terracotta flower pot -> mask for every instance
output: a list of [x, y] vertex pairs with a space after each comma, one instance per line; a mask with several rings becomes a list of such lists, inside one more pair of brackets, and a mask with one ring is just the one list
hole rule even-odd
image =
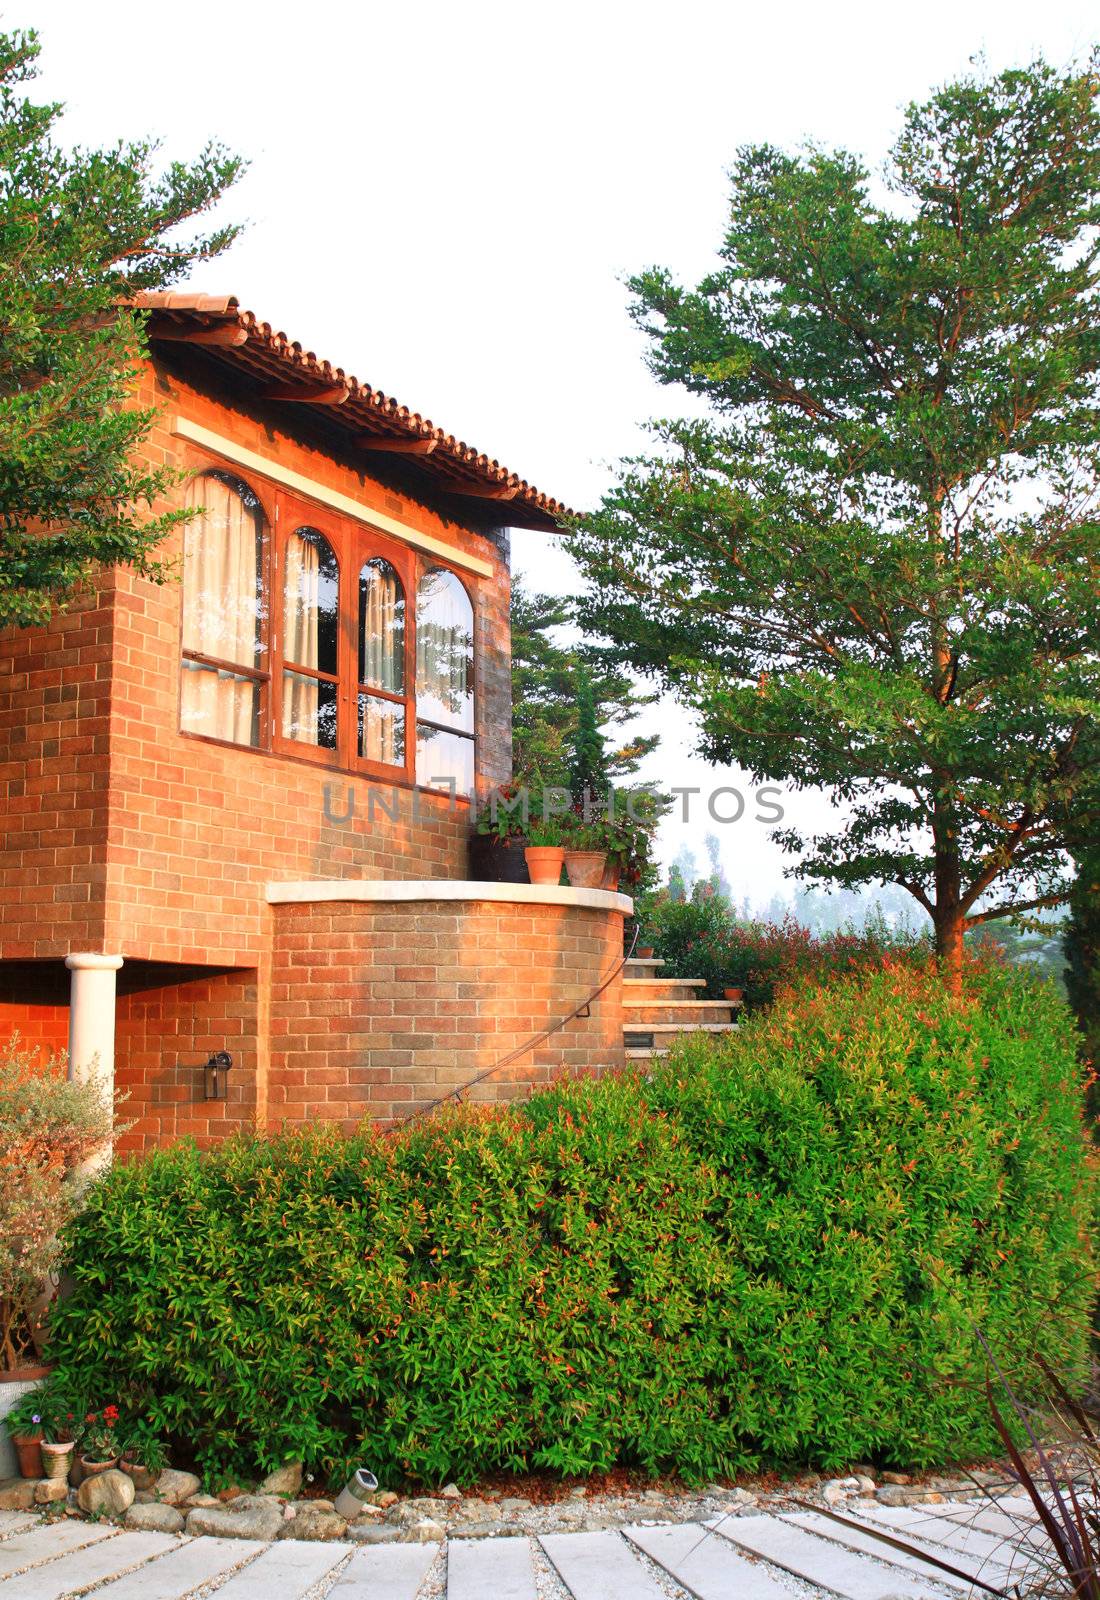
[[24, 1478], [40, 1480], [44, 1476], [41, 1446], [43, 1435], [40, 1430], [33, 1434], [13, 1435], [11, 1441], [16, 1451], [20, 1473]]
[[69, 1475], [74, 1448], [73, 1442], [61, 1443], [50, 1443], [44, 1441], [41, 1446], [43, 1476], [47, 1479], [55, 1481], [66, 1481]]
[[531, 883], [534, 884], [555, 886], [559, 883], [565, 854], [563, 847], [541, 846], [528, 846], [525, 850], [525, 858]]
[[136, 1490], [142, 1490], [147, 1491], [153, 1488], [159, 1476], [159, 1472], [155, 1472], [142, 1462], [133, 1458], [123, 1456], [119, 1463], [121, 1470], [133, 1481]]
[[102, 1461], [98, 1461], [82, 1455], [80, 1462], [84, 1477], [89, 1478], [103, 1473], [118, 1466], [118, 1457]]
[[637, 958], [643, 960], [652, 960], [654, 953], [654, 947], [647, 945], [638, 947], [635, 953]]
[[602, 882], [606, 860], [606, 852], [566, 849], [565, 854], [565, 866], [570, 885], [574, 887], [600, 888]]
[[621, 872], [621, 866], [618, 860], [609, 858], [605, 866], [601, 887], [607, 891], [614, 892], [619, 888]]
[[743, 999], [743, 989], [739, 987], [726, 987], [723, 992], [725, 999], [733, 1004], [740, 1004]]

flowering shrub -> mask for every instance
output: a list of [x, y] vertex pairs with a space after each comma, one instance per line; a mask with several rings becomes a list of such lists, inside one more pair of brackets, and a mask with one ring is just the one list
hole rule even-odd
[[91, 1087], [66, 1081], [64, 1059], [40, 1060], [37, 1051], [22, 1050], [16, 1037], [0, 1044], [0, 1371], [13, 1369], [34, 1356], [37, 1311], [58, 1258], [57, 1233], [81, 1205], [83, 1186], [75, 1169], [110, 1135], [111, 1113]]
[[703, 979], [708, 997], [720, 999], [726, 986], [743, 988], [746, 1011], [772, 1003], [778, 990], [789, 984], [818, 984], [832, 981], [859, 969], [881, 966], [885, 959], [922, 959], [928, 947], [924, 940], [894, 936], [883, 923], [815, 936], [789, 913], [780, 924], [738, 920], [726, 898], [704, 887], [694, 898], [676, 903], [665, 893], [655, 894], [642, 911], [645, 941], [653, 944], [655, 955], [665, 961], [662, 976]]
[[49, 1356], [72, 1393], [110, 1392], [217, 1479], [300, 1459], [339, 1482], [354, 1464], [432, 1484], [503, 1469], [589, 1472], [621, 1463], [698, 1479], [766, 1466], [834, 1469], [864, 1460], [899, 1468], [971, 1458], [999, 1447], [984, 1396], [985, 1361], [978, 1330], [1003, 1360], [1031, 1344], [1072, 1377], [1088, 1353], [1084, 1330], [1092, 1294], [1092, 1195], [1069, 1013], [1050, 989], [1010, 970], [973, 970], [967, 1000], [952, 1001], [930, 973], [905, 965], [782, 998], [716, 1047], [696, 1038], [641, 1075], [564, 1082], [510, 1109], [461, 1108], [389, 1137], [330, 1133], [230, 1143], [204, 1155], [184, 1144], [112, 1170], [68, 1232], [72, 1293], [52, 1312]]

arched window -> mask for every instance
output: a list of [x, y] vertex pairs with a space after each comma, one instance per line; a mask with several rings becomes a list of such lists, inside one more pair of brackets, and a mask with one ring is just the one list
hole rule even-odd
[[358, 652], [358, 755], [362, 759], [388, 766], [405, 767], [405, 593], [395, 567], [379, 556], [364, 562], [359, 577]]
[[263, 587], [264, 518], [258, 498], [244, 482], [221, 471], [211, 471], [191, 480], [187, 503], [204, 509], [187, 524], [184, 536], [181, 724], [182, 730], [245, 745], [261, 744], [261, 701], [264, 682], [265, 617]]
[[453, 779], [457, 794], [471, 794], [474, 784], [474, 689], [473, 610], [468, 594], [455, 575], [442, 567], [427, 570], [418, 584], [416, 626], [417, 782], [425, 787], [438, 787]]
[[281, 726], [283, 738], [320, 749], [335, 751], [337, 747], [339, 604], [339, 566], [329, 541], [314, 528], [302, 527], [288, 536], [285, 555], [282, 706]]

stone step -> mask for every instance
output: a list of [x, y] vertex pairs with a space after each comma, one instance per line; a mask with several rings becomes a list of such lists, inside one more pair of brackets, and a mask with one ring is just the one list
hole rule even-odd
[[685, 987], [698, 988], [704, 986], [706, 980], [695, 978], [670, 978], [662, 977], [644, 978], [628, 977], [623, 979], [623, 987], [634, 992], [642, 988], [660, 993], [673, 989]]
[[622, 1003], [624, 1011], [624, 1024], [632, 1028], [647, 1026], [651, 1023], [687, 1023], [728, 1022], [732, 1020], [732, 1008], [728, 1002], [703, 1000], [655, 1000], [624, 998]]
[[111, 1536], [117, 1531], [113, 1527], [73, 1520], [60, 1522], [49, 1526], [29, 1518], [27, 1530], [15, 1533], [0, 1545], [0, 1579], [30, 1567], [89, 1545]]
[[647, 1048], [627, 1047], [624, 1052], [626, 1060], [649, 1060], [655, 1057], [662, 1057], [667, 1056], [669, 1052], [666, 1048]]
[[323, 1579], [349, 1554], [351, 1546], [344, 1543], [297, 1540], [288, 1537], [268, 1546], [258, 1558], [233, 1576], [216, 1592], [225, 1600], [300, 1600]]
[[125, 1576], [96, 1591], [97, 1600], [180, 1600], [258, 1556], [269, 1547], [258, 1541], [204, 1536], [190, 1539]]
[[637, 958], [628, 958], [625, 963], [625, 972], [627, 976], [643, 977], [650, 973], [656, 974], [656, 970], [666, 964], [662, 958], [655, 958], [644, 960]]
[[440, 1556], [440, 1545], [436, 1543], [423, 1544], [389, 1544], [363, 1549], [354, 1556], [329, 1591], [327, 1600], [415, 1600], [425, 1578]]
[[150, 1532], [117, 1534], [3, 1581], [0, 1585], [1, 1600], [62, 1600], [73, 1593], [97, 1585], [137, 1567], [177, 1546], [177, 1539], [172, 1535]]
[[973, 1585], [967, 1579], [950, 1575], [918, 1555], [906, 1553], [886, 1545], [871, 1532], [852, 1525], [850, 1520], [842, 1524], [817, 1513], [797, 1513], [783, 1518], [807, 1531], [853, 1550], [881, 1560], [886, 1558], [892, 1564], [949, 1588], [970, 1591]]
[[889, 1562], [888, 1547], [884, 1546], [881, 1563], [770, 1515], [726, 1517], [704, 1525], [713, 1527], [721, 1537], [821, 1589], [827, 1589], [846, 1600], [929, 1600], [929, 1584]]
[[627, 1051], [639, 1049], [651, 1054], [656, 1049], [665, 1047], [675, 1040], [689, 1038], [698, 1034], [717, 1035], [738, 1031], [737, 1022], [648, 1022], [638, 1021], [623, 1023], [624, 1045]]

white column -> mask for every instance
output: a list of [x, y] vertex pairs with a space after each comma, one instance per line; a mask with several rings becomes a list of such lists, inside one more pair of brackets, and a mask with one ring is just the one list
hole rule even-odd
[[123, 963], [122, 956], [87, 952], [67, 955], [65, 963], [71, 974], [69, 1030], [69, 1078], [83, 1083], [92, 1078], [99, 1082], [109, 1103], [113, 1101], [116, 979], [116, 973]]

